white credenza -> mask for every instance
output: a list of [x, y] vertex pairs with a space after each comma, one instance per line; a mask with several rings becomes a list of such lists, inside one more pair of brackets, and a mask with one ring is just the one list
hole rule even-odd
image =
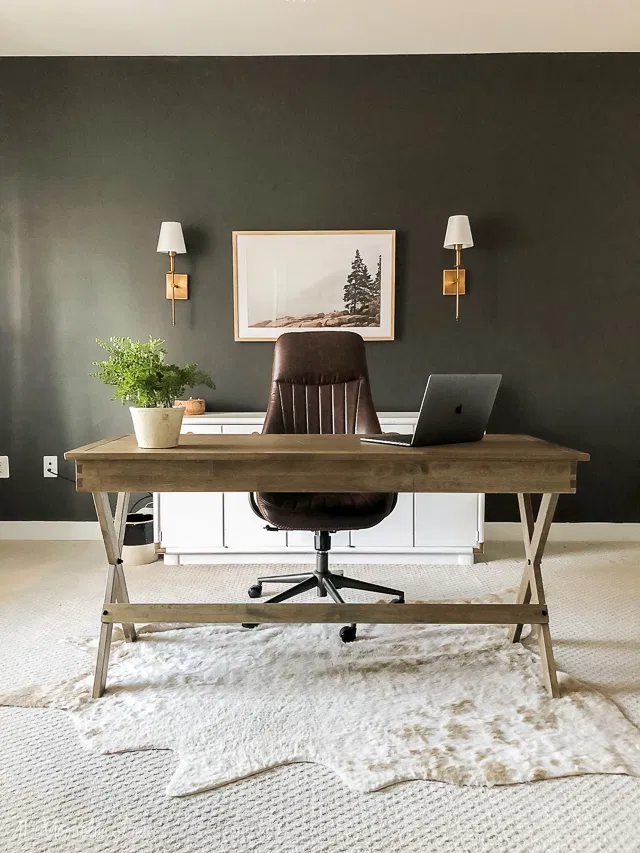
[[[272, 531], [251, 510], [247, 492], [206, 493], [163, 493], [154, 495], [155, 539], [164, 550], [166, 563], [303, 563], [315, 561], [312, 532]], [[377, 526], [366, 530], [335, 533], [332, 537], [332, 563], [364, 563], [471, 564], [484, 539], [484, 494], [424, 494], [402, 493], [392, 514]], [[207, 413], [184, 418], [182, 432], [186, 434], [235, 434], [260, 432], [265, 413]], [[384, 432], [413, 432], [417, 413], [379, 413], [379, 419]]]

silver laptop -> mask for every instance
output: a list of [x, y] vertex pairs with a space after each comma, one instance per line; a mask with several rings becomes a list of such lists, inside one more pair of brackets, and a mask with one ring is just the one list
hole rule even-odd
[[363, 437], [361, 441], [416, 447], [479, 441], [484, 435], [501, 380], [502, 374], [433, 374], [428, 378], [414, 435], [397, 435], [391, 434], [373, 437]]

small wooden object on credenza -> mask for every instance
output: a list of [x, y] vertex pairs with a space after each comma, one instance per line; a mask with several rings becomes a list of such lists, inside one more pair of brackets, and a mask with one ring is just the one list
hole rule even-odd
[[187, 400], [175, 400], [174, 407], [183, 407], [185, 410], [185, 415], [190, 416], [203, 414], [206, 409], [206, 404], [204, 399], [200, 398], [190, 398]]

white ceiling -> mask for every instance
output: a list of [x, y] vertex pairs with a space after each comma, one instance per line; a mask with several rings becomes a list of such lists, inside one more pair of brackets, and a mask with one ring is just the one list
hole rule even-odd
[[275, 55], [480, 53], [590, 51], [640, 51], [640, 0], [87, 0], [85, 0], [0, 0], [0, 56], [108, 55]]

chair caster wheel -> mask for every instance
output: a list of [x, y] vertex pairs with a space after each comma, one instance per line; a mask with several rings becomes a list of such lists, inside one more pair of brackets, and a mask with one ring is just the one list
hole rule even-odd
[[253, 585], [248, 588], [248, 593], [249, 597], [253, 599], [261, 597], [262, 593], [262, 584], [258, 583]]
[[356, 627], [351, 625], [340, 628], [339, 635], [343, 643], [348, 643], [352, 642], [356, 640]]
[[393, 599], [388, 603], [397, 604], [403, 604], [405, 603], [404, 598], [400, 599], [401, 598], [395, 598], [397, 599]]
[[249, 629], [253, 629], [257, 627], [258, 627], [258, 623], [241, 623], [243, 628]]

